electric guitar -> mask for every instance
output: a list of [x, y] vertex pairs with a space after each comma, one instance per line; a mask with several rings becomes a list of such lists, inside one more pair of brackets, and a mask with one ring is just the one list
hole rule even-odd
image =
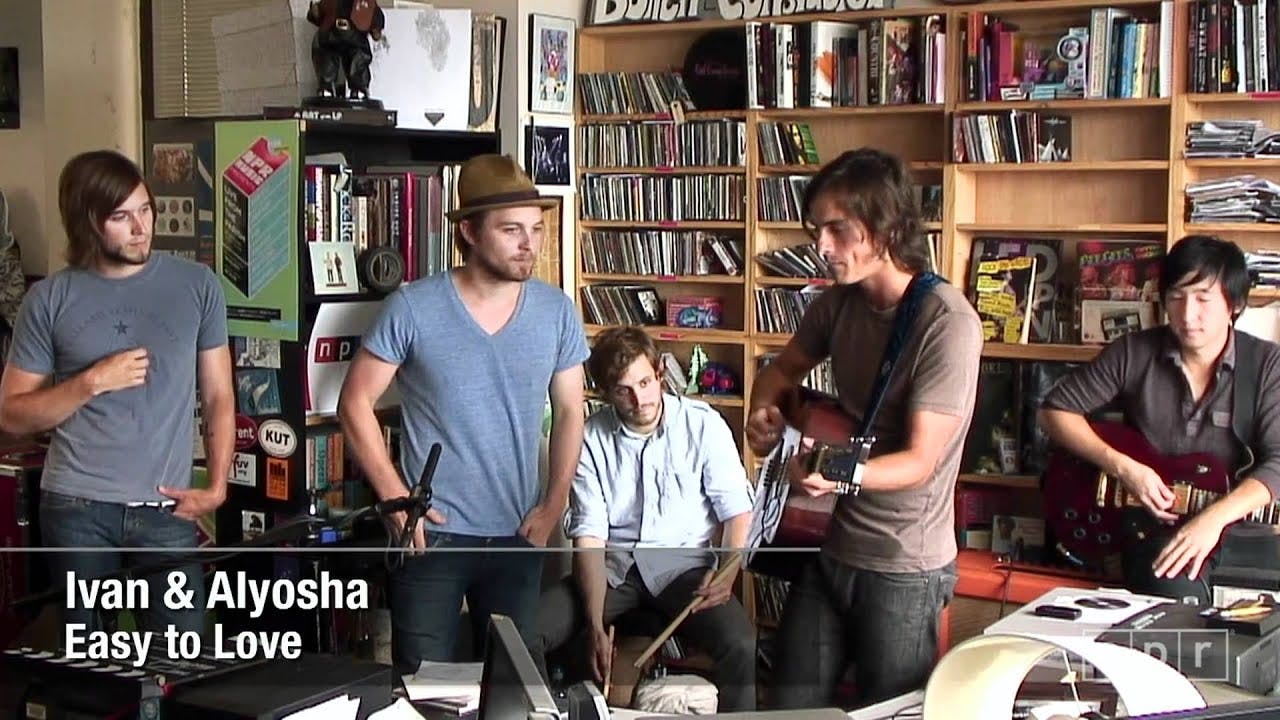
[[838, 496], [833, 493], [815, 498], [800, 492], [792, 492], [787, 477], [787, 466], [796, 453], [803, 450], [802, 437], [814, 439], [809, 460], [811, 469], [830, 477], [843, 477], [849, 470], [849, 459], [858, 446], [855, 422], [832, 396], [800, 387], [780, 409], [787, 423], [780, 442], [764, 461], [756, 488], [756, 507], [753, 516], [753, 534], [762, 546], [802, 548], [818, 548], [822, 546]]
[[[1084, 460], [1062, 450], [1054, 450], [1042, 480], [1046, 519], [1062, 550], [1080, 560], [1100, 562], [1107, 556], [1125, 552], [1127, 540], [1143, 538], [1142, 532], [1154, 529], [1159, 522], [1147, 512], [1138, 515], [1145, 528], [1131, 528], [1126, 533], [1123, 523], [1134, 520], [1134, 513], [1125, 512], [1127, 508], [1142, 507], [1141, 501], [1128, 493], [1121, 482]], [[1091, 426], [1103, 441], [1117, 450], [1152, 468], [1172, 490], [1175, 500], [1170, 512], [1180, 516], [1175, 525], [1183, 523], [1232, 490], [1232, 473], [1217, 456], [1204, 452], [1167, 457], [1154, 448], [1138, 430], [1116, 422], [1090, 422]], [[1244, 520], [1274, 526], [1280, 524], [1280, 500], [1251, 514]]]

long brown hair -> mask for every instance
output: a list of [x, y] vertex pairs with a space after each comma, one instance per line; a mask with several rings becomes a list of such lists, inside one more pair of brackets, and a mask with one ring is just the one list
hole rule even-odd
[[874, 248], [880, 252], [886, 252], [893, 263], [900, 269], [911, 272], [923, 272], [929, 268], [929, 249], [923, 235], [918, 203], [911, 174], [899, 157], [870, 147], [847, 151], [820, 169], [807, 186], [803, 200], [804, 218], [807, 224], [816, 198], [825, 195], [831, 197], [849, 216], [865, 225]]
[[[106, 220], [140, 185], [146, 187], [144, 176], [135, 163], [120, 153], [110, 150], [98, 150], [79, 154], [67, 162], [60, 175], [58, 196], [60, 216], [68, 239], [66, 258], [71, 267], [87, 268], [98, 258]], [[154, 207], [154, 198], [150, 189], [146, 188], [149, 200]]]

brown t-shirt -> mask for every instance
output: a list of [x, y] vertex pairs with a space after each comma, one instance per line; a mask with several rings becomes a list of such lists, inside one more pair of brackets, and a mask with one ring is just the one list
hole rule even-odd
[[[925, 410], [958, 416], [964, 420], [942, 452], [936, 469], [924, 483], [910, 489], [887, 492], [866, 491], [838, 500], [824, 552], [855, 568], [884, 572], [919, 572], [940, 568], [955, 559], [957, 551], [954, 524], [954, 490], [964, 442], [974, 406], [982, 345], [981, 321], [969, 302], [953, 285], [943, 283], [924, 299], [875, 420], [872, 457], [898, 451], [905, 445], [910, 412]], [[794, 338], [800, 349], [815, 360], [831, 357], [835, 387], [842, 406], [860, 424], [892, 326], [896, 308], [877, 312], [856, 285], [829, 288], [809, 307]]]
[[[1232, 429], [1238, 332], [1234, 330], [1215, 370], [1213, 382], [1198, 403], [1193, 399], [1183, 370], [1177, 340], [1166, 325], [1125, 335], [1107, 345], [1093, 362], [1065, 377], [1047, 394], [1042, 407], [1087, 415], [1103, 409], [1118, 409], [1161, 454], [1176, 455], [1202, 451], [1214, 454], [1233, 468], [1244, 464], [1243, 452]], [[1258, 372], [1254, 423], [1249, 440], [1256, 463], [1247, 474], [1267, 486], [1275, 497], [1280, 497], [1280, 345], [1255, 339]]]

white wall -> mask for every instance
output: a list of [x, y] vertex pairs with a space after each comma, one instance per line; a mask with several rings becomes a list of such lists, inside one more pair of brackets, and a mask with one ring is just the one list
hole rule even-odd
[[0, 186], [13, 204], [13, 228], [22, 249], [25, 272], [43, 275], [63, 267], [65, 243], [57, 208], [57, 182], [60, 169], [71, 156], [89, 149], [114, 148], [141, 162], [141, 117], [138, 9], [136, 0], [0, 0], [0, 45], [19, 47], [22, 128], [0, 132]]
[[91, 149], [116, 149], [140, 164], [142, 118], [137, 0], [42, 0], [45, 35], [43, 58], [46, 144], [45, 149], [46, 229], [49, 273], [66, 265], [63, 256], [66, 241], [57, 218], [57, 180], [62, 167], [72, 156]]
[[[575, 19], [580, 29], [585, 16], [586, 0], [440, 0], [433, 3], [436, 7], [469, 8], [478, 12], [489, 12], [507, 19], [498, 125], [502, 136], [502, 153], [512, 155], [523, 167], [526, 156], [525, 131], [531, 120], [548, 125], [573, 126], [573, 115], [532, 115], [529, 111], [529, 16], [534, 13]], [[573, 287], [577, 235], [576, 214], [576, 186], [540, 186], [541, 193], [563, 197], [561, 256], [562, 286]], [[576, 133], [570, 132], [570, 163], [576, 162]]]
[[11, 206], [10, 225], [22, 249], [24, 270], [32, 274], [42, 274], [47, 266], [44, 235], [45, 173], [44, 89], [42, 71], [42, 21], [41, 4], [32, 0], [0, 0], [0, 47], [18, 47], [20, 101], [21, 105], [20, 129], [0, 130], [0, 186]]

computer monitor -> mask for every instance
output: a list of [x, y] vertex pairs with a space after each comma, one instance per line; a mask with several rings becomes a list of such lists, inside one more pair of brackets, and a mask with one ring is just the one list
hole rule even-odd
[[482, 676], [478, 720], [562, 720], [561, 715], [528, 650], [511, 619], [505, 615], [493, 614], [490, 618]]

